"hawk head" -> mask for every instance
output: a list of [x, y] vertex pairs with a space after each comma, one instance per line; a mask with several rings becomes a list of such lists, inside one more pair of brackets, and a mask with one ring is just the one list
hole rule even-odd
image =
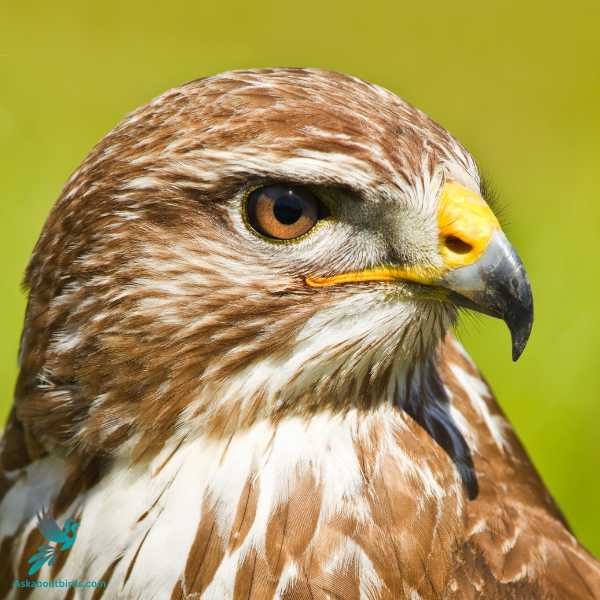
[[275, 69], [234, 72], [192, 82], [167, 92], [128, 117], [101, 141], [69, 181], [47, 222], [27, 271], [26, 282], [30, 294], [20, 358], [21, 372], [17, 387], [18, 415], [46, 446], [115, 453], [124, 446], [140, 453], [162, 445], [169, 436], [202, 434], [221, 436], [265, 419], [278, 420], [282, 415], [374, 407], [395, 397], [408, 370], [429, 360], [462, 306], [505, 319], [512, 333], [515, 360], [524, 348], [532, 323], [532, 297], [523, 267], [482, 196], [480, 175], [472, 158], [452, 136], [422, 113], [388, 91], [355, 78], [319, 70]]

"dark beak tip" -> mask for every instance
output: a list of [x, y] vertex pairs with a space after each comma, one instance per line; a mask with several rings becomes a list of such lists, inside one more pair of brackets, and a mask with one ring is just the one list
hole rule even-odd
[[524, 350], [526, 345], [526, 341], [516, 340], [518, 339], [513, 338], [512, 343], [512, 359], [514, 363], [519, 359], [522, 354]]
[[526, 302], [517, 312], [507, 316], [505, 320], [511, 333], [512, 343], [512, 358], [515, 363], [522, 354], [529, 340], [533, 324], [533, 306], [531, 300], [531, 296], [529, 293], [529, 302]]

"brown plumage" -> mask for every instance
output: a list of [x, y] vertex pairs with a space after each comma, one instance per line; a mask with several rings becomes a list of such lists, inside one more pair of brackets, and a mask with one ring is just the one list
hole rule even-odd
[[[20, 374], [0, 453], [0, 597], [65, 597], [65, 590], [13, 590], [12, 580], [26, 578], [29, 558], [44, 540], [36, 528], [36, 514], [48, 505], [59, 522], [71, 516], [81, 522], [75, 545], [30, 578], [104, 579], [108, 587], [94, 590], [94, 598], [144, 598], [325, 599], [600, 598], [600, 566], [576, 541], [479, 373], [449, 332], [459, 305], [504, 318], [512, 331], [515, 357], [521, 352], [531, 327], [532, 303], [525, 273], [489, 209], [477, 195], [482, 185], [474, 160], [444, 129], [391, 93], [355, 78], [318, 70], [276, 69], [228, 73], [175, 88], [131, 115], [102, 140], [68, 182], [44, 228], [26, 273], [29, 300], [20, 350]], [[282, 232], [300, 213], [315, 226], [291, 241], [268, 231], [274, 222]], [[261, 226], [247, 204], [267, 187], [275, 203]]]

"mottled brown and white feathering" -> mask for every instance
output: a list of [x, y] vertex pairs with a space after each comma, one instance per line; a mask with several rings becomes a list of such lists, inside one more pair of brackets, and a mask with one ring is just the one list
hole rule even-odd
[[[13, 589], [13, 579], [25, 579], [29, 558], [44, 541], [36, 527], [36, 513], [48, 506], [59, 520], [72, 516], [81, 523], [75, 545], [32, 577], [106, 580], [92, 598], [308, 600], [531, 598], [563, 600], [600, 598], [600, 565], [576, 541], [477, 369], [450, 333], [460, 302], [475, 308], [475, 296], [458, 300], [439, 246], [447, 242], [460, 255], [479, 250], [454, 236], [441, 237], [440, 199], [451, 184], [472, 195], [483, 193], [479, 172], [471, 156], [448, 132], [389, 91], [349, 76], [312, 69], [271, 69], [232, 72], [192, 82], [169, 91], [127, 117], [95, 147], [64, 187], [36, 246], [24, 280], [29, 296], [19, 356], [20, 371], [13, 408], [0, 445], [0, 597], [65, 597], [65, 590]], [[247, 206], [255, 191], [270, 186], [295, 190], [324, 211], [313, 228], [294, 239], [273, 239], [253, 222]], [[430, 273], [442, 273], [444, 285], [433, 285]]]

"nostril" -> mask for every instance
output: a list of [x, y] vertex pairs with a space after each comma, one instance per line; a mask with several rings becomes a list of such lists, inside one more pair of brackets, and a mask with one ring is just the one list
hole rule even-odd
[[457, 254], [467, 254], [473, 250], [473, 246], [457, 237], [452, 235], [445, 238], [445, 244], [449, 250]]

